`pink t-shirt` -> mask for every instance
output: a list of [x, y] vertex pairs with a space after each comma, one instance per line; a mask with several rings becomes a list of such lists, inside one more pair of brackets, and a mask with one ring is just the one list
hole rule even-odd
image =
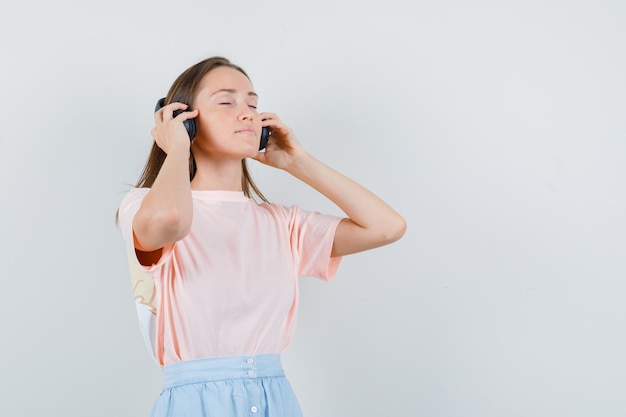
[[141, 266], [135, 255], [132, 230], [132, 220], [149, 188], [137, 188], [130, 191], [120, 204], [119, 221], [123, 237], [127, 245], [131, 275], [141, 330], [151, 352], [159, 365], [164, 366], [186, 360], [233, 355], [252, 355], [283, 352], [291, 341], [296, 321], [298, 296], [298, 276], [313, 276], [328, 280], [333, 279], [341, 258], [330, 258], [335, 231], [340, 217], [302, 210], [296, 206], [288, 207], [266, 203], [258, 204], [241, 192], [223, 191], [192, 191], [194, 213], [191, 230], [185, 238], [164, 248], [162, 258], [152, 267]]

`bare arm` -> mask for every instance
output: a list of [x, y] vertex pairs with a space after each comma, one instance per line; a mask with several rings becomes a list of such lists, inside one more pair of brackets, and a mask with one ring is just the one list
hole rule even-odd
[[290, 173], [315, 189], [331, 200], [347, 214], [348, 218], [342, 220], [336, 231], [333, 245], [332, 256], [341, 256], [374, 248], [394, 242], [402, 237], [406, 229], [406, 222], [399, 214], [380, 198], [365, 188], [349, 178], [320, 162], [307, 153], [302, 157], [289, 169]]
[[150, 190], [144, 198], [140, 207], [133, 220], [133, 229], [136, 249], [146, 253], [144, 259], [148, 260], [160, 257], [160, 252], [164, 246], [181, 239], [188, 233], [191, 225], [193, 211], [192, 207], [191, 188], [189, 177], [189, 138], [182, 122], [188, 118], [195, 117], [198, 112], [185, 112], [172, 119], [173, 110], [185, 109], [186, 105], [174, 102], [155, 113], [155, 127], [152, 131], [152, 135], [158, 145], [167, 155], [156, 179]]
[[348, 216], [338, 225], [335, 235], [332, 256], [342, 256], [374, 248], [391, 243], [402, 237], [406, 229], [406, 223], [403, 217], [376, 195], [354, 181], [319, 161], [305, 151], [300, 145], [291, 130], [274, 114], [264, 113], [265, 125], [272, 127], [272, 138], [265, 153], [260, 153], [257, 159], [262, 162], [283, 169], [315, 189], [335, 203]]

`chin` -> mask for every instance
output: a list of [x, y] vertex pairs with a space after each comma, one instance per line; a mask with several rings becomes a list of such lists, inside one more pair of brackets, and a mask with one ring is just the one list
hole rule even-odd
[[252, 157], [256, 156], [258, 152], [259, 144], [256, 140], [255, 142], [248, 145], [249, 144], [247, 144], [245, 152], [246, 153], [246, 157]]
[[255, 150], [248, 152], [245, 156], [245, 158], [254, 158], [256, 157], [258, 153], [258, 149], [255, 149]]

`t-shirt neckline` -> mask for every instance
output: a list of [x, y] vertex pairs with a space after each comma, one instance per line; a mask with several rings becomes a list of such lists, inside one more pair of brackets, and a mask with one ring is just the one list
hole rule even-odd
[[214, 190], [192, 190], [192, 196], [197, 198], [204, 199], [212, 201], [248, 201], [248, 197], [244, 195], [243, 191], [236, 191]]

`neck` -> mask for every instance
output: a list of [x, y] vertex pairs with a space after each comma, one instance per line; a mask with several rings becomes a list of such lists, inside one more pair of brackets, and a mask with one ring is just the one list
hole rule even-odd
[[208, 157], [203, 157], [197, 158], [194, 154], [197, 170], [191, 184], [192, 189], [197, 190], [212, 190], [235, 191], [242, 191], [242, 164], [240, 159], [228, 159], [222, 158], [216, 159]]

